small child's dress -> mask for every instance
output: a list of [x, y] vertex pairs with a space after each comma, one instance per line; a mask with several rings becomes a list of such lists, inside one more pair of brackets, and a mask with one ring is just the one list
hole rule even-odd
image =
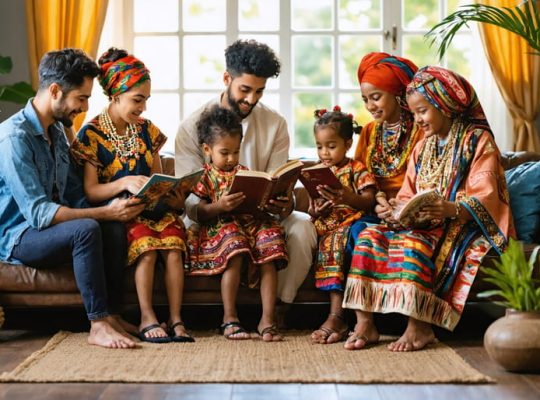
[[[324, 291], [343, 290], [344, 286], [344, 275], [349, 266], [345, 265], [347, 243], [351, 226], [366, 213], [355, 209], [347, 205], [341, 204], [333, 207], [328, 215], [312, 219], [319, 237], [319, 246], [315, 273], [316, 287]], [[370, 186], [377, 187], [375, 178], [360, 161], [349, 159], [347, 163], [339, 168], [335, 166], [330, 167], [336, 176], [344, 187], [357, 193]]]
[[[226, 269], [229, 259], [238, 254], [245, 254], [249, 264], [248, 276], [257, 276], [254, 265], [273, 262], [278, 270], [286, 267], [288, 261], [283, 229], [278, 221], [272, 217], [257, 219], [250, 215], [244, 214], [231, 214], [227, 213], [219, 216], [213, 220], [191, 226], [188, 230], [188, 242], [190, 253], [189, 275], [210, 275], [221, 274]], [[236, 172], [241, 169], [248, 169], [240, 165], [236, 166], [232, 171], [223, 171], [210, 164], [205, 164], [203, 176], [192, 192], [209, 203], [216, 203], [221, 196], [229, 190]]]
[[[130, 124], [126, 130], [127, 135], [118, 137], [115, 132], [111, 132], [111, 125], [107, 121], [108, 116], [104, 116], [105, 111], [82, 127], [71, 147], [71, 151], [75, 159], [80, 163], [89, 162], [97, 168], [99, 183], [107, 183], [131, 175], [141, 175], [150, 176], [154, 158], [159, 156], [158, 152], [166, 140], [166, 136], [154, 125], [148, 120], [140, 118], [135, 125]], [[187, 252], [185, 228], [181, 218], [176, 212], [169, 209], [164, 203], [160, 202], [154, 211], [145, 211], [132, 221], [126, 223], [128, 238], [128, 246], [127, 265], [133, 264], [141, 254], [153, 250], [180, 250], [183, 254], [185, 260], [187, 260]], [[122, 143], [114, 137], [124, 139]]]

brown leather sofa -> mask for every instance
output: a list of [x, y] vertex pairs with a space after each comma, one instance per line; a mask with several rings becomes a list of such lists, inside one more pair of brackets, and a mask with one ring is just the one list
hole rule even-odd
[[[23, 266], [15, 266], [0, 262], [0, 305], [7, 308], [22, 307], [41, 307], [82, 306], [82, 301], [76, 286], [71, 265], [59, 265], [57, 269], [39, 270]], [[184, 297], [184, 304], [221, 304], [220, 291], [220, 276], [209, 277], [190, 276], [186, 278]], [[309, 274], [299, 291], [296, 303], [319, 303], [328, 301], [327, 295], [314, 287], [313, 274]], [[523, 162], [540, 160], [540, 154], [520, 152], [505, 155], [504, 161], [506, 169], [511, 168]], [[133, 268], [126, 272], [124, 303], [128, 305], [137, 305], [137, 300], [133, 278]], [[167, 303], [163, 281], [162, 269], [158, 268], [156, 275], [154, 291], [154, 304], [163, 305]], [[260, 297], [255, 291], [242, 287], [239, 293], [238, 304], [255, 304], [260, 302]], [[477, 297], [478, 293], [490, 287], [484, 280], [480, 268], [480, 272], [472, 288], [469, 301], [486, 301]], [[304, 191], [300, 190], [297, 194], [297, 209], [303, 210], [307, 209], [307, 198]], [[174, 173], [174, 159], [170, 157], [163, 157], [164, 173]], [[483, 265], [489, 265], [497, 255], [491, 252], [484, 260]], [[526, 245], [528, 255], [532, 251], [533, 245]]]

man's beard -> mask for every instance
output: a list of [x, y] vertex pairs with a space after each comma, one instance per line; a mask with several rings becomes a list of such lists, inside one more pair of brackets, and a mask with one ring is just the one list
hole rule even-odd
[[242, 112], [237, 101], [232, 97], [231, 87], [229, 86], [227, 89], [227, 101], [232, 111], [237, 114], [240, 118], [244, 119], [245, 118], [250, 114], [257, 103], [253, 104], [247, 113]]
[[62, 97], [58, 106], [58, 109], [54, 111], [53, 117], [56, 121], [61, 122], [64, 126], [69, 128], [72, 127], [73, 123], [73, 119], [70, 118], [71, 113], [75, 111], [75, 110], [68, 111], [69, 109], [65, 106], [66, 104], [65, 99]]
[[61, 122], [64, 126], [68, 128], [72, 127], [73, 123], [73, 120], [68, 117], [62, 116], [54, 116], [54, 119], [59, 122]]

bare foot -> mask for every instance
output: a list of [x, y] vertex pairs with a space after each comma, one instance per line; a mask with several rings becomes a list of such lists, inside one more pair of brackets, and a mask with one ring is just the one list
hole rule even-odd
[[237, 340], [243, 340], [250, 339], [250, 335], [248, 333], [242, 326], [239, 321], [227, 321], [220, 326], [220, 330], [222, 334], [226, 339]]
[[356, 350], [364, 348], [369, 344], [373, 344], [378, 343], [379, 339], [379, 334], [372, 319], [365, 319], [363, 320], [358, 320], [357, 324], [355, 325], [354, 332], [352, 332], [347, 340], [344, 345], [344, 348], [348, 350]]
[[316, 330], [311, 334], [311, 338], [313, 343], [322, 344], [329, 344], [338, 342], [344, 340], [346, 337], [349, 329], [342, 316], [338, 314], [334, 313], [330, 313], [328, 316], [326, 321], [322, 324], [320, 328]]
[[[264, 323], [261, 321], [258, 326], [257, 332], [264, 342], [276, 342], [283, 341], [284, 337], [277, 329], [275, 323]], [[263, 329], [262, 326], [266, 326]]]
[[[120, 315], [112, 315], [111, 316], [121, 329], [129, 335], [137, 337], [139, 332], [136, 326], [123, 319]], [[120, 331], [120, 330], [115, 327], [115, 329]]]
[[136, 347], [136, 343], [117, 331], [104, 319], [91, 321], [91, 327], [88, 339], [88, 344], [95, 345], [107, 348], [132, 348]]
[[436, 338], [432, 329], [431, 324], [411, 318], [409, 318], [408, 324], [406, 329], [402, 336], [396, 341], [391, 343], [387, 346], [389, 350], [397, 352], [408, 351], [414, 351], [423, 349], [426, 345], [431, 344], [436, 342]]

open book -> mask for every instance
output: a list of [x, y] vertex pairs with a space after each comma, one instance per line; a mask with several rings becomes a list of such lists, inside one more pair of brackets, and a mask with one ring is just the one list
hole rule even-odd
[[302, 169], [299, 179], [302, 183], [308, 192], [310, 197], [314, 199], [321, 197], [317, 190], [317, 186], [322, 185], [326, 185], [334, 189], [341, 189], [342, 186], [339, 180], [328, 166], [320, 163], [313, 166]]
[[204, 171], [205, 170], [201, 169], [187, 174], [181, 177], [176, 177], [159, 173], [153, 174], [143, 187], [133, 196], [140, 198], [147, 204], [146, 209], [153, 209], [156, 205], [161, 197], [171, 191], [177, 188], [180, 188], [184, 194], [187, 194], [199, 181]]
[[287, 197], [293, 189], [303, 167], [303, 163], [298, 160], [291, 160], [270, 173], [255, 171], [241, 170], [237, 172], [232, 183], [229, 193], [235, 193], [242, 192], [246, 197], [243, 203], [234, 210], [233, 213], [239, 213], [254, 214], [264, 210], [270, 199], [274, 199], [278, 197]]
[[422, 218], [419, 214], [423, 207], [436, 201], [442, 197], [436, 189], [432, 189], [420, 192], [419, 192], [411, 198], [401, 208], [394, 210], [394, 218], [404, 227], [408, 228], [415, 227], [419, 227], [430, 223], [432, 218]]

